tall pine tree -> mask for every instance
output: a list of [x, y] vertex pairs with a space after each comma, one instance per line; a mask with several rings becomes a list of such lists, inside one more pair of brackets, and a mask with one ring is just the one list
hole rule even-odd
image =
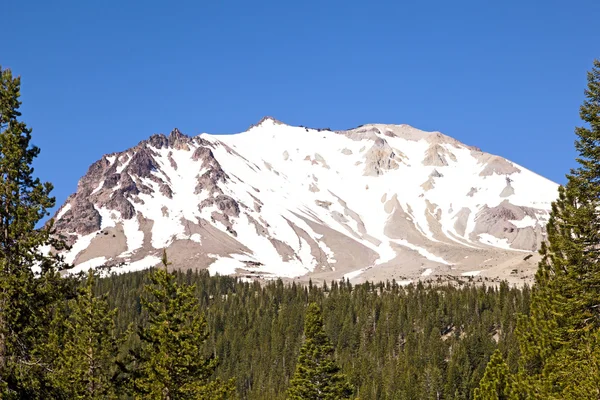
[[151, 283], [145, 287], [141, 305], [148, 315], [148, 323], [137, 331], [141, 342], [140, 348], [132, 352], [134, 368], [132, 383], [134, 397], [141, 399], [172, 400], [188, 399], [211, 400], [228, 399], [234, 396], [234, 386], [233, 381], [224, 382], [211, 378], [217, 366], [217, 359], [213, 357], [204, 357], [203, 346], [209, 335], [205, 319], [200, 310], [198, 299], [194, 296], [195, 286], [177, 283], [175, 274], [167, 272], [168, 263], [165, 251], [162, 261], [162, 267], [155, 270], [150, 277]]
[[[57, 357], [53, 364], [51, 376], [56, 387], [60, 389], [63, 396], [70, 399], [90, 400], [99, 399], [117, 399], [113, 376], [116, 376], [116, 359], [119, 349], [116, 335], [114, 318], [116, 313], [115, 309], [109, 309], [105, 295], [99, 297], [94, 293], [96, 278], [92, 270], [90, 270], [80, 289], [80, 295], [68, 302], [69, 313], [67, 319], [55, 321], [60, 328], [53, 329], [53, 339], [51, 345], [57, 346], [55, 350]], [[63, 317], [59, 313], [58, 318]]]
[[[600, 328], [600, 88], [600, 61], [596, 60], [592, 69], [588, 74], [588, 85], [580, 114], [585, 125], [576, 129], [577, 140], [575, 146], [579, 154], [578, 161], [579, 167], [567, 175], [568, 183], [559, 189], [559, 198], [553, 203], [551, 216], [547, 226], [548, 239], [541, 249], [542, 259], [539, 264], [532, 296], [530, 316], [519, 319], [517, 334], [520, 340], [521, 357], [520, 366], [515, 392], [520, 398], [535, 399], [562, 398], [597, 399], [600, 395], [600, 376], [598, 372], [598, 351], [596, 345]], [[580, 391], [581, 387], [586, 387], [585, 394]]]
[[474, 393], [474, 400], [505, 400], [509, 399], [511, 386], [509, 369], [502, 356], [501, 352], [497, 349], [493, 354], [487, 365], [484, 375], [480, 382], [479, 386]]
[[60, 248], [60, 244], [51, 238], [52, 224], [36, 230], [36, 225], [56, 203], [50, 195], [53, 186], [33, 177], [32, 161], [39, 155], [39, 148], [31, 145], [31, 130], [20, 119], [20, 78], [13, 76], [10, 70], [0, 68], [0, 398], [49, 398], [51, 390], [46, 379], [49, 368], [49, 360], [42, 350], [47, 339], [49, 322], [53, 317], [54, 309], [67, 290], [68, 281], [60, 278], [57, 273], [58, 259], [44, 255], [40, 250], [42, 246], [51, 245]]
[[310, 303], [306, 312], [304, 333], [305, 341], [301, 348], [294, 375], [290, 383], [288, 394], [289, 400], [323, 400], [348, 399], [352, 394], [352, 388], [347, 379], [333, 359], [334, 348], [324, 330], [323, 316], [320, 307], [315, 303]]

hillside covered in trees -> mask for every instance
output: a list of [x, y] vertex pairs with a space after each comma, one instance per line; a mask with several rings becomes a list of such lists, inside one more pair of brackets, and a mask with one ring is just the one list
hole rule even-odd
[[[327, 287], [284, 285], [280, 280], [262, 286], [258, 283], [245, 283], [229, 277], [209, 277], [207, 272], [176, 273], [179, 283], [195, 285], [195, 293], [206, 316], [210, 334], [204, 352], [216, 355], [219, 361], [215, 374], [225, 380], [235, 378], [237, 390], [243, 399], [283, 399], [292, 377], [303, 339], [304, 316], [308, 304], [314, 302], [322, 306], [325, 330], [335, 350], [336, 359], [360, 398], [405, 399], [432, 398], [468, 399], [483, 375], [487, 361], [495, 349], [499, 347], [512, 366], [516, 367], [518, 348], [514, 334], [517, 313], [527, 313], [530, 290], [509, 289], [505, 284], [498, 288], [474, 287], [457, 288], [450, 286], [435, 287], [422, 285], [402, 287], [392, 282], [352, 286], [348, 283], [333, 283]], [[141, 289], [150, 276], [147, 271], [101, 279], [97, 286], [98, 293], [112, 293], [108, 299], [111, 308], [117, 308], [117, 331], [124, 332], [131, 322], [140, 323], [144, 320], [139, 301]]]

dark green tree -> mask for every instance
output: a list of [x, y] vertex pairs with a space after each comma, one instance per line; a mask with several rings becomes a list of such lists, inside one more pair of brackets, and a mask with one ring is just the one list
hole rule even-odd
[[115, 385], [112, 378], [116, 375], [116, 364], [115, 359], [118, 353], [118, 341], [115, 334], [115, 327], [114, 318], [116, 313], [116, 309], [109, 309], [106, 299], [106, 295], [98, 296], [94, 293], [96, 281], [94, 273], [90, 270], [80, 289], [80, 295], [68, 302], [69, 316], [63, 321], [56, 321], [56, 325], [61, 327], [53, 329], [52, 344], [58, 347], [55, 352], [59, 355], [53, 365], [51, 376], [56, 387], [60, 388], [63, 396], [70, 399], [90, 400], [95, 399], [111, 399], [116, 398]]
[[324, 329], [323, 317], [320, 307], [315, 303], [310, 303], [306, 312], [304, 329], [305, 341], [301, 348], [295, 371], [288, 390], [288, 398], [292, 400], [319, 400], [348, 399], [352, 394], [352, 388], [347, 379], [334, 360], [334, 349]]
[[48, 398], [51, 391], [45, 379], [49, 370], [49, 356], [42, 351], [47, 340], [49, 322], [52, 318], [56, 306], [68, 288], [68, 280], [60, 279], [56, 268], [61, 265], [56, 257], [45, 255], [42, 248], [61, 248], [60, 243], [52, 239], [52, 223], [36, 230], [37, 223], [49, 214], [47, 210], [54, 206], [55, 200], [50, 195], [53, 186], [33, 177], [33, 160], [39, 155], [39, 148], [31, 145], [31, 130], [20, 119], [20, 78], [13, 76], [10, 70], [0, 68], [0, 398]]
[[195, 286], [177, 283], [175, 274], [166, 271], [169, 264], [165, 251], [162, 261], [162, 266], [150, 274], [150, 284], [145, 287], [141, 303], [148, 316], [147, 324], [138, 330], [138, 335], [141, 342], [140, 348], [132, 352], [135, 367], [132, 382], [134, 398], [143, 399], [172, 400], [187, 399], [230, 399], [234, 394], [234, 381], [224, 382], [218, 379], [211, 379], [218, 363], [217, 357], [204, 357], [203, 346], [209, 336], [205, 319], [200, 310], [199, 302], [194, 293]]
[[[592, 69], [588, 74], [588, 86], [585, 92], [585, 100], [580, 110], [580, 117], [586, 125], [576, 128], [577, 139], [575, 146], [579, 154], [578, 161], [579, 167], [570, 172], [566, 186], [560, 188], [558, 199], [553, 203], [551, 215], [547, 227], [548, 237], [541, 250], [542, 255], [532, 293], [530, 317], [520, 317], [517, 331], [521, 352], [520, 368], [515, 391], [523, 398], [579, 398], [598, 398], [600, 391], [600, 376], [597, 372], [597, 364], [588, 361], [594, 354], [588, 345], [597, 337], [600, 326], [600, 115], [600, 61], [596, 60]], [[570, 397], [574, 387], [594, 388], [581, 397]], [[579, 373], [573, 374], [570, 367], [576, 365]]]
[[500, 351], [496, 349], [487, 365], [484, 375], [479, 384], [479, 387], [474, 391], [474, 400], [506, 400], [510, 398], [510, 374], [509, 369], [502, 356]]

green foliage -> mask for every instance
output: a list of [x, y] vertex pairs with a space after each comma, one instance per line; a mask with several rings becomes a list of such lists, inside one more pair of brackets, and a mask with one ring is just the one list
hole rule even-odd
[[487, 366], [483, 377], [474, 393], [474, 400], [505, 400], [509, 399], [511, 385], [510, 384], [510, 374], [509, 369], [502, 356], [500, 351], [496, 350], [493, 354]]
[[24, 122], [18, 120], [20, 103], [20, 78], [13, 77], [11, 71], [0, 67], [0, 398], [48, 398], [53, 391], [47, 380], [51, 356], [44, 351], [49, 332], [47, 328], [53, 318], [60, 300], [69, 293], [72, 281], [58, 277], [57, 270], [60, 265], [56, 257], [46, 256], [39, 251], [41, 246], [50, 245], [60, 249], [61, 243], [51, 238], [52, 224], [38, 230], [35, 225], [48, 214], [47, 209], [54, 207], [54, 198], [50, 197], [52, 185], [33, 177], [32, 163], [39, 153], [39, 148], [30, 145], [31, 131]]
[[559, 189], [559, 197], [553, 204], [550, 218], [547, 227], [548, 237], [540, 252], [542, 256], [537, 273], [532, 295], [530, 316], [520, 316], [517, 331], [521, 353], [518, 372], [515, 377], [513, 387], [514, 398], [533, 399], [598, 399], [600, 392], [600, 376], [598, 368], [598, 338], [600, 334], [600, 233], [600, 61], [596, 60], [592, 69], [588, 74], [588, 86], [585, 92], [586, 99], [580, 109], [580, 115], [586, 126], [576, 128], [577, 139], [575, 146], [579, 154], [579, 167], [567, 175], [568, 183]]
[[116, 309], [109, 309], [106, 299], [106, 295], [96, 297], [94, 290], [96, 279], [91, 269], [81, 288], [78, 296], [68, 302], [69, 315], [64, 321], [60, 313], [53, 327], [52, 345], [56, 346], [55, 351], [57, 356], [50, 375], [56, 387], [60, 389], [63, 396], [69, 399], [91, 400], [96, 399], [117, 399], [113, 377], [116, 372], [115, 358], [118, 353], [118, 341], [115, 335], [114, 317], [116, 313]]
[[146, 399], [226, 399], [231, 397], [234, 391], [233, 382], [223, 382], [219, 380], [210, 380], [217, 365], [217, 359], [213, 357], [203, 358], [202, 346], [208, 338], [207, 325], [204, 317], [200, 311], [199, 303], [194, 294], [195, 286], [177, 283], [174, 274], [167, 272], [168, 261], [165, 252], [163, 258], [163, 267], [152, 272], [150, 276], [150, 284], [145, 286], [141, 304], [148, 316], [148, 322], [137, 331], [141, 342], [140, 347], [132, 352], [135, 366], [132, 382], [134, 398]]
[[[514, 332], [517, 313], [527, 313], [530, 289], [515, 289], [502, 284], [498, 287], [455, 287], [451, 285], [422, 285], [402, 287], [392, 282], [376, 284], [367, 283], [353, 286], [348, 283], [333, 282], [325, 289], [316, 285], [309, 291], [307, 287], [275, 281], [261, 284], [257, 282], [242, 282], [231, 277], [210, 277], [206, 271], [175, 273], [176, 282], [195, 286], [194, 295], [206, 317], [209, 335], [205, 346], [220, 359], [214, 375], [226, 381], [234, 377], [240, 398], [273, 400], [286, 398], [303, 342], [305, 313], [309, 302], [317, 302], [323, 311], [323, 327], [334, 349], [336, 361], [361, 399], [470, 399], [484, 373], [487, 361], [497, 347], [501, 349], [510, 368], [515, 369], [519, 351]], [[141, 290], [149, 280], [150, 272], [142, 271], [99, 280], [99, 291], [111, 293], [110, 304], [119, 310], [116, 319], [118, 330], [125, 331], [130, 324], [145, 324], [148, 317], [141, 309]]]
[[304, 333], [305, 341], [301, 348], [294, 376], [291, 380], [287, 398], [294, 400], [322, 400], [347, 399], [352, 393], [352, 389], [346, 377], [335, 362], [333, 357], [334, 349], [324, 330], [322, 313], [320, 307], [315, 303], [310, 303], [306, 312]]

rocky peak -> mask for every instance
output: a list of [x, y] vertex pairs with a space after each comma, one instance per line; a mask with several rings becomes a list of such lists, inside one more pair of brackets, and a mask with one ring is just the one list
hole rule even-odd
[[273, 117], [269, 116], [264, 116], [266, 117], [261, 118], [257, 123], [250, 126], [248, 130], [252, 129], [252, 128], [261, 126], [262, 125], [266, 122], [270, 122], [275, 125], [285, 125], [284, 123], [280, 121]]
[[168, 139], [168, 143], [169, 147], [182, 150], [189, 150], [189, 145], [191, 142], [191, 138], [188, 136], [182, 133], [176, 128], [170, 133]]
[[399, 165], [402, 161], [402, 159], [388, 143], [384, 138], [376, 137], [372, 146], [365, 154], [364, 162], [365, 162], [364, 176], [379, 176], [384, 174], [388, 170], [398, 169]]
[[174, 128], [169, 135], [169, 139], [171, 140], [175, 140], [179, 138], [187, 137], [188, 136], [180, 132], [178, 128]]

